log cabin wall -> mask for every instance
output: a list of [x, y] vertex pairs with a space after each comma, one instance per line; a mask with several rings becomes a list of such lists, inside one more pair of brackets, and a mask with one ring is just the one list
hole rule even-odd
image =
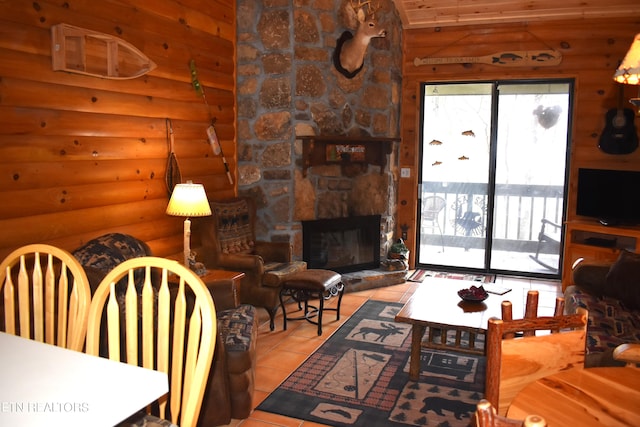
[[[411, 265], [414, 265], [417, 202], [416, 197], [418, 185], [420, 89], [421, 82], [463, 81], [485, 81], [494, 79], [571, 78], [575, 80], [567, 220], [575, 219], [576, 170], [581, 167], [622, 168], [640, 170], [640, 149], [628, 155], [608, 155], [598, 149], [599, 136], [605, 125], [605, 115], [608, 109], [616, 107], [618, 90], [612, 79], [613, 73], [629, 48], [636, 33], [640, 32], [640, 20], [637, 16], [617, 19], [587, 19], [514, 24], [448, 27], [408, 30], [403, 31], [403, 77], [401, 131], [402, 143], [399, 156], [400, 167], [411, 168], [411, 178], [400, 178], [398, 193], [398, 213], [396, 234], [400, 235], [402, 225], [409, 225], [407, 246], [411, 249]], [[483, 64], [452, 64], [415, 66], [413, 62], [416, 57], [482, 56], [503, 50], [557, 49], [564, 56], [560, 65], [551, 67], [501, 67]], [[626, 86], [624, 107], [633, 108], [626, 100], [638, 96], [637, 86]]]
[[[215, 156], [207, 140], [206, 129], [212, 118], [231, 172], [236, 171], [236, 107], [235, 79], [236, 11], [235, 0], [103, 0], [99, 1], [69, 0], [64, 2], [12, 0], [0, 2], [0, 201], [0, 260], [16, 247], [31, 243], [48, 243], [72, 250], [91, 239], [108, 232], [129, 233], [147, 242], [156, 256], [179, 254], [182, 250], [183, 218], [166, 216], [165, 211], [169, 195], [164, 181], [169, 150], [166, 121], [170, 118], [175, 136], [175, 152], [183, 179], [204, 184], [210, 200], [235, 196], [238, 186], [229, 183], [220, 156]], [[64, 23], [115, 36], [132, 44], [158, 65], [156, 69], [141, 77], [124, 80], [107, 79], [52, 70], [51, 26]], [[194, 59], [198, 78], [204, 89], [208, 107], [192, 86], [190, 62]], [[86, 58], [90, 63], [98, 58]]]

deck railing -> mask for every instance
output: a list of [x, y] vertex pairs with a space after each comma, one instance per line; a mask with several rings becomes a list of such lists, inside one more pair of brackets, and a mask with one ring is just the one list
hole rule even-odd
[[[421, 231], [423, 243], [447, 246], [466, 247], [483, 247], [485, 233], [487, 226], [487, 211], [488, 207], [487, 184], [481, 183], [464, 183], [424, 182], [422, 186], [422, 198]], [[497, 184], [494, 204], [493, 247], [500, 250], [512, 250], [520, 252], [530, 252], [535, 251], [542, 222], [545, 219], [560, 225], [563, 218], [563, 186], [504, 184]], [[433, 221], [429, 221], [429, 215], [425, 211], [429, 196], [444, 199], [444, 207], [437, 215], [437, 224]]]

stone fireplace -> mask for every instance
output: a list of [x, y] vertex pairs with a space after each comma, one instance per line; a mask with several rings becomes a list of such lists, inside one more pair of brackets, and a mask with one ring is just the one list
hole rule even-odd
[[[302, 170], [296, 181], [295, 196], [295, 216], [301, 220], [303, 231], [303, 259], [318, 268], [321, 263], [327, 268], [329, 259], [342, 272], [378, 268], [381, 259], [385, 259], [389, 247], [393, 242], [396, 181], [389, 168], [396, 156], [397, 138], [330, 136], [302, 136]], [[320, 238], [324, 245], [336, 239], [351, 247], [346, 251], [333, 243], [331, 253], [322, 254], [323, 249], [315, 245], [312, 252], [310, 231], [319, 229], [323, 229], [321, 233], [316, 232], [314, 238]], [[342, 257], [354, 256], [358, 259], [350, 264], [336, 259]], [[360, 255], [366, 252], [368, 260], [360, 262]], [[370, 254], [374, 248], [377, 254]], [[377, 239], [374, 245], [371, 239]]]
[[[352, 30], [342, 11], [350, 0], [326, 0], [310, 2], [237, 0], [237, 118], [238, 194], [254, 198], [258, 208], [257, 235], [264, 240], [291, 242], [296, 260], [303, 257], [302, 221], [380, 215], [380, 255], [383, 260], [394, 239], [399, 148], [399, 131], [402, 55], [401, 22], [392, 0], [381, 0], [379, 13], [387, 29], [387, 37], [373, 39], [368, 47], [362, 72], [349, 79], [335, 69], [331, 60], [337, 40], [345, 30]], [[307, 155], [309, 137], [323, 137], [336, 134], [366, 148], [357, 147], [350, 151], [336, 151], [335, 161], [326, 162], [327, 151], [316, 151], [313, 160]]]

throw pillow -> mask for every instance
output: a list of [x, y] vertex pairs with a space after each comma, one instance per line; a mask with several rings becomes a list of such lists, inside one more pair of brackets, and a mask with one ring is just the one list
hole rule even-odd
[[622, 250], [618, 258], [612, 265], [606, 277], [606, 286], [603, 293], [619, 300], [625, 307], [636, 310], [640, 310], [640, 255], [626, 250]]

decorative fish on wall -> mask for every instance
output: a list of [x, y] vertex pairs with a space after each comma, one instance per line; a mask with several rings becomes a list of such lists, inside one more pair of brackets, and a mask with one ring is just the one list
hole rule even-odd
[[513, 51], [499, 52], [489, 55], [473, 57], [436, 57], [414, 58], [414, 66], [427, 65], [437, 65], [475, 63], [512, 67], [541, 66], [555, 66], [560, 64], [562, 60], [562, 55], [559, 51], [551, 50], [540, 50], [536, 51]]

